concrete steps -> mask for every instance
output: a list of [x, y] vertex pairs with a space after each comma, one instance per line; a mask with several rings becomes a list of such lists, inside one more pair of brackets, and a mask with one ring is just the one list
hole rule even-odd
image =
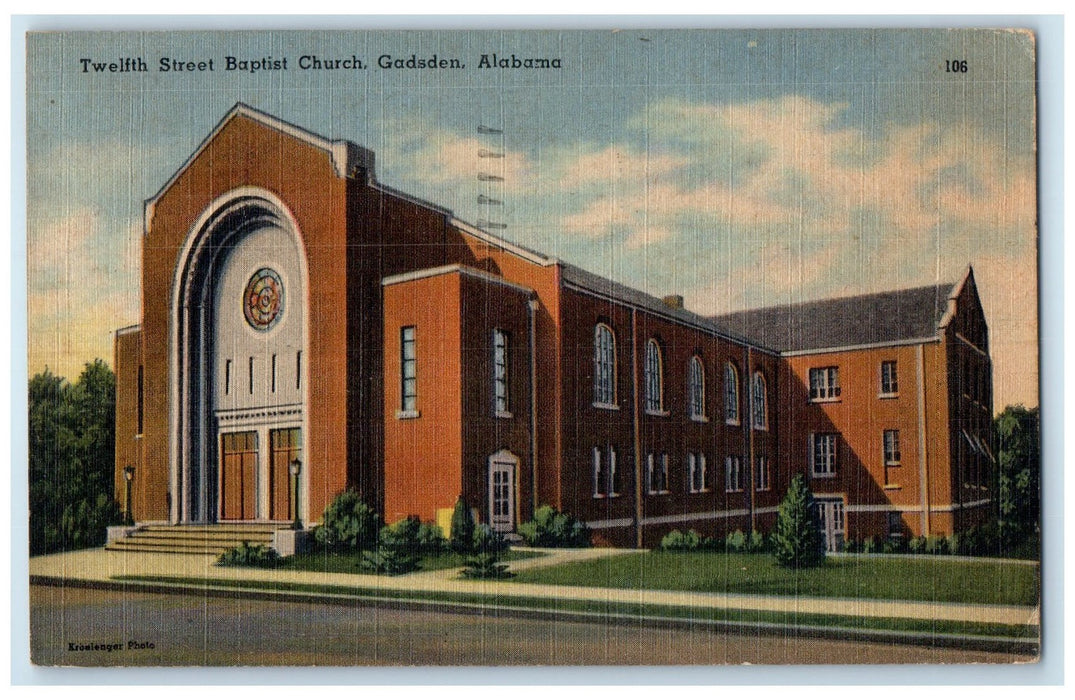
[[185, 525], [153, 525], [140, 527], [127, 535], [108, 543], [104, 549], [112, 551], [146, 552], [202, 555], [218, 555], [245, 542], [270, 546], [273, 542], [273, 531], [289, 525], [279, 524], [238, 523], [233, 524]]

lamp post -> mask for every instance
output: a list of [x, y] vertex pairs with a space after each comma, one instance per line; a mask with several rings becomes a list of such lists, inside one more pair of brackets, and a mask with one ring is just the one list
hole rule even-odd
[[296, 530], [300, 530], [302, 526], [299, 514], [299, 475], [301, 471], [302, 463], [297, 457], [289, 463], [289, 472], [292, 478], [292, 491], [294, 500], [292, 529]]
[[128, 465], [123, 468], [123, 473], [125, 481], [125, 524], [128, 526], [134, 526], [134, 521], [132, 511], [132, 482], [134, 477], [135, 469], [132, 465]]

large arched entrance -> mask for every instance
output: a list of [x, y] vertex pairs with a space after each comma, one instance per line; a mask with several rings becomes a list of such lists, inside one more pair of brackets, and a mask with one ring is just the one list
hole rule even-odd
[[[172, 422], [170, 433], [173, 505], [172, 522], [192, 522], [292, 520], [297, 506], [288, 464], [302, 457], [306, 409], [307, 275], [304, 250], [296, 223], [282, 203], [268, 192], [245, 188], [217, 199], [194, 227], [179, 260], [173, 293], [175, 321], [171, 346]], [[306, 481], [309, 470], [303, 469], [300, 476]]]

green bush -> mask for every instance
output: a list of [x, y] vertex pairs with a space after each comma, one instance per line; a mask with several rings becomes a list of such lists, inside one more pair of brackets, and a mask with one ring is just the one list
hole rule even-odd
[[473, 554], [465, 560], [466, 567], [462, 570], [462, 575], [467, 578], [494, 579], [509, 578], [514, 575], [507, 571], [508, 565], [500, 563], [501, 553], [508, 548], [508, 544], [501, 534], [486, 524], [481, 524], [476, 526], [474, 533], [472, 547]]
[[876, 540], [873, 536], [868, 536], [862, 541], [861, 552], [865, 554], [872, 554], [878, 552], [878, 546]]
[[908, 549], [911, 554], [922, 554], [925, 550], [926, 542], [926, 538], [922, 536], [912, 537], [908, 544]]
[[947, 548], [947, 539], [943, 536], [935, 535], [931, 535], [926, 538], [924, 549], [926, 554], [935, 555], [943, 555], [948, 553]]
[[278, 553], [273, 549], [263, 544], [254, 544], [244, 541], [238, 546], [227, 550], [218, 557], [217, 564], [223, 566], [266, 567], [272, 567], [279, 561]]
[[704, 540], [701, 535], [692, 529], [685, 533], [678, 530], [673, 530], [663, 537], [659, 547], [663, 551], [675, 551], [686, 552], [695, 551], [702, 548]]
[[515, 575], [507, 571], [508, 565], [499, 562], [499, 556], [495, 553], [480, 553], [469, 556], [465, 561], [466, 565], [461, 574], [464, 578], [485, 579], [501, 579], [510, 578]]
[[781, 566], [798, 569], [819, 566], [824, 563], [825, 555], [824, 542], [817, 522], [813, 496], [802, 474], [796, 474], [792, 481], [779, 509], [776, 527], [772, 537], [774, 554], [777, 561]]
[[420, 547], [418, 532], [421, 524], [417, 516], [409, 516], [393, 524], [381, 529], [378, 538], [377, 548], [372, 551], [363, 552], [360, 562], [361, 568], [377, 573], [391, 575], [398, 575], [416, 570], [418, 566]]
[[747, 542], [745, 534], [741, 530], [737, 530], [727, 534], [725, 538], [725, 551], [732, 553], [740, 553], [745, 551]]
[[447, 551], [448, 547], [448, 542], [444, 536], [442, 530], [438, 525], [430, 523], [421, 523], [418, 529], [417, 536], [420, 552], [432, 554], [438, 554]]
[[573, 516], [558, 512], [553, 506], [543, 505], [536, 510], [533, 519], [520, 525], [517, 531], [527, 545], [541, 547], [588, 547], [590, 543], [590, 534], [586, 525]]
[[380, 530], [384, 524], [380, 515], [363, 501], [357, 492], [349, 490], [337, 495], [324, 513], [321, 525], [314, 529], [314, 540], [323, 548], [333, 551], [351, 553], [371, 549], [377, 545]]
[[769, 538], [757, 530], [753, 530], [747, 543], [747, 552], [752, 553], [762, 553], [767, 552], [771, 549]]
[[461, 494], [454, 507], [451, 519], [451, 530], [449, 534], [449, 541], [451, 549], [456, 552], [464, 554], [472, 552], [472, 548], [475, 529], [474, 515]]

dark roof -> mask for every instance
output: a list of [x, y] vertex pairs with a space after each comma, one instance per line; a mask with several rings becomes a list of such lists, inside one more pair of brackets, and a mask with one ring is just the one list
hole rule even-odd
[[937, 336], [939, 324], [947, 308], [947, 301], [953, 289], [952, 283], [751, 310], [710, 317], [713, 323], [731, 332], [782, 352], [889, 343]]
[[686, 309], [670, 306], [658, 298], [588, 271], [572, 264], [561, 261], [562, 279], [566, 282], [598, 293], [625, 303], [693, 325], [713, 334], [738, 342], [772, 350], [771, 347], [713, 322], [710, 318], [697, 314]]

